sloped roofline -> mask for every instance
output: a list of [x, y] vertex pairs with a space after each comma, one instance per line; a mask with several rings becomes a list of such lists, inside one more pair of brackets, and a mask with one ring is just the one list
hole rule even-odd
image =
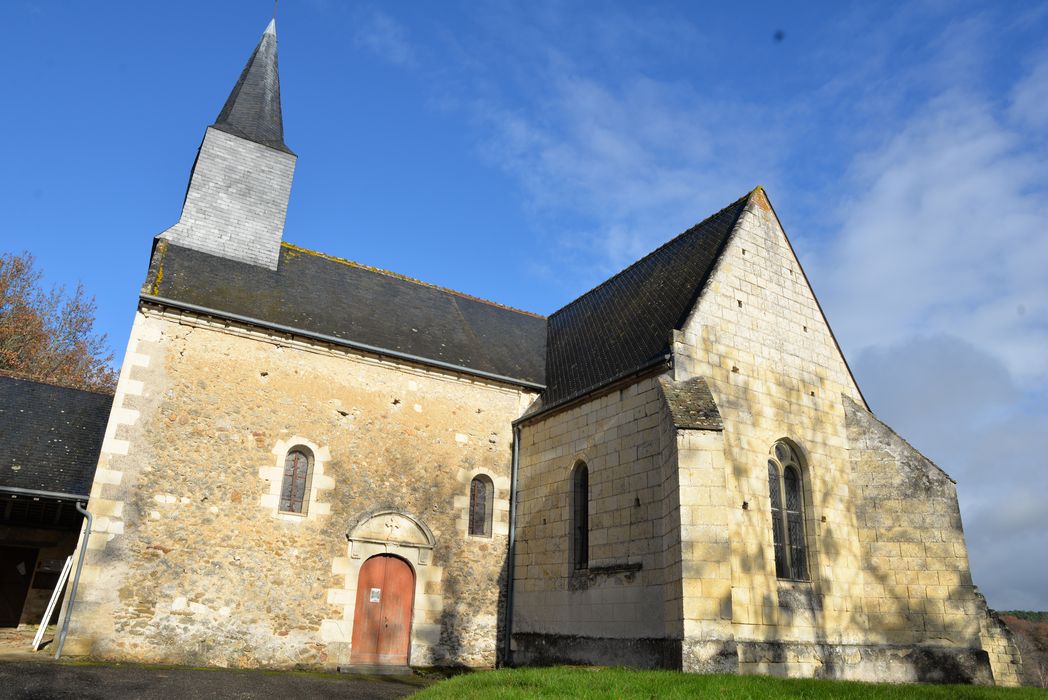
[[[705, 224], [751, 196], [754, 192], [750, 192], [737, 199], [693, 225], [622, 269], [550, 314], [549, 319], [557, 316], [584, 298], [608, 285], [645, 261], [654, 256], [681, 238], [689, 234], [695, 229]], [[717, 257], [719, 261], [719, 252]]]
[[150, 294], [140, 293], [139, 298], [140, 302], [157, 305], [261, 328], [303, 338], [311, 339], [375, 355], [385, 356], [425, 366], [462, 373], [516, 386], [537, 390], [543, 389], [544, 385], [517, 378], [476, 369], [421, 356], [350, 340], [331, 335], [271, 322], [261, 319]]
[[[821, 317], [829, 332], [836, 349], [844, 364], [866, 410], [872, 412], [859, 384], [838, 341], [814, 289], [805, 271], [802, 263], [793, 246], [789, 236], [766, 191], [762, 186], [758, 185], [748, 196], [762, 195], [783, 234], [789, 249], [812, 296], [815, 301]], [[734, 236], [735, 230], [728, 236], [729, 241]]]
[[294, 155], [284, 142], [277, 49], [275, 17], [266, 27], [215, 121], [213, 127], [253, 142]]
[[[824, 311], [822, 303], [818, 301], [818, 297], [808, 278], [808, 274], [804, 270], [804, 265], [801, 261], [801, 257], [797, 255], [792, 243], [789, 239], [789, 234], [786, 233], [786, 228], [783, 224], [776, 209], [772, 203], [767, 191], [759, 183], [755, 189], [745, 196], [750, 199], [745, 203], [748, 205], [759, 195], [763, 197], [768, 206], [771, 216], [776, 217], [776, 223], [779, 224], [779, 231], [783, 232], [783, 238], [786, 239], [786, 244], [798, 267], [801, 271], [801, 276], [808, 287], [808, 291], [811, 292], [811, 297], [815, 302], [815, 306], [822, 317], [828, 331], [830, 331], [830, 338], [833, 342], [833, 346], [844, 363], [849, 376], [851, 379], [859, 398], [863, 400], [863, 405], [867, 411], [874, 412], [870, 408], [870, 404], [863, 393], [863, 388], [859, 387], [855, 374], [848, 363], [848, 357], [842, 349], [836, 335], [833, 331], [833, 326], [830, 325], [830, 320], [826, 318], [826, 311]], [[720, 252], [717, 256], [717, 261], [706, 280], [702, 284], [696, 297], [691, 306], [676, 328], [680, 328], [691, 316], [695, 311], [695, 307], [705, 292], [708, 280], [713, 278], [714, 271], [721, 264], [723, 249]], [[739, 227], [739, 222], [737, 221], [731, 232], [724, 241], [724, 248], [734, 239]]]
[[409, 276], [342, 258], [285, 242], [281, 242], [281, 246], [296, 253], [310, 255], [351, 267], [383, 275], [453, 295], [464, 299], [481, 303], [497, 308], [539, 319], [546, 319], [543, 315], [503, 304], [414, 278]]
[[4, 378], [31, 383], [38, 384], [76, 391], [95, 394], [112, 397], [115, 393], [115, 390], [111, 390], [99, 388], [88, 388], [71, 383], [49, 378], [41, 378], [2, 369], [0, 369], [0, 378]]

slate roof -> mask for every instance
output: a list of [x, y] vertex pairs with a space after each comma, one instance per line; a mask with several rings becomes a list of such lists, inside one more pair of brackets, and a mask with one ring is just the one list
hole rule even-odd
[[270, 22], [253, 52], [213, 126], [237, 136], [283, 151], [291, 153], [283, 141], [283, 131], [277, 53], [275, 19]]
[[181, 247], [164, 240], [158, 240], [143, 295], [148, 300], [200, 307], [272, 327], [291, 329], [360, 348], [456, 368], [536, 388], [543, 384], [543, 358], [545, 354], [546, 323], [543, 317], [379, 270], [282, 243], [276, 271]]
[[542, 395], [543, 410], [579, 397], [600, 386], [628, 375], [657, 361], [669, 352], [672, 331], [681, 327], [707, 280], [722, 249], [749, 199], [747, 195], [678, 236], [549, 317], [545, 366], [546, 390]]
[[109, 395], [68, 388], [32, 381], [0, 376], [0, 492], [6, 488], [67, 494], [86, 498], [90, 490], [113, 398]]
[[660, 384], [671, 413], [675, 428], [689, 429], [723, 430], [723, 423], [713, 396], [705, 379], [700, 377], [685, 380], [681, 382], [675, 382], [666, 377], [660, 377]]

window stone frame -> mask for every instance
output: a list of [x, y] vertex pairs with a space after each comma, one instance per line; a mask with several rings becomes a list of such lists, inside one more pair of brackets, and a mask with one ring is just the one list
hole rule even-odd
[[[785, 560], [786, 576], [779, 575], [775, 554], [775, 514], [771, 505], [774, 501], [770, 476], [768, 478], [769, 500], [769, 517], [771, 525], [772, 543], [772, 568], [778, 581], [783, 582], [808, 583], [813, 582], [811, 559], [813, 549], [809, 540], [811, 506], [809, 502], [808, 492], [810, 477], [800, 448], [790, 440], [784, 438], [775, 441], [769, 451], [767, 465], [775, 469], [777, 473], [776, 484], [778, 488], [779, 514], [782, 536], [782, 544]], [[803, 557], [803, 577], [795, 577], [796, 570], [793, 563], [795, 545], [790, 535], [786, 495], [785, 475], [788, 468], [797, 474], [798, 489], [801, 550]], [[778, 452], [778, 447], [783, 447], [787, 452], [787, 459], [783, 459]]]
[[[288, 522], [304, 522], [331, 514], [331, 504], [320, 500], [323, 491], [333, 490], [335, 484], [334, 479], [325, 473], [327, 464], [331, 458], [328, 446], [321, 446], [302, 436], [296, 435], [284, 440], [278, 440], [271, 451], [274, 459], [270, 464], [259, 468], [258, 475], [263, 483], [263, 490], [259, 500], [259, 506], [270, 511], [274, 518]], [[297, 447], [304, 447], [312, 454], [313, 460], [308, 478], [307, 493], [303, 500], [303, 512], [299, 513], [280, 510], [280, 504], [286, 456]]]

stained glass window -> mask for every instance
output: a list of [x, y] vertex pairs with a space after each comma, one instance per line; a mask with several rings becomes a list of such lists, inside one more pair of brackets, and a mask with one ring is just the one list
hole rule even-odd
[[469, 521], [469, 534], [476, 536], [491, 536], [492, 517], [493, 483], [486, 475], [478, 475], [472, 479], [470, 490]]
[[794, 450], [784, 442], [774, 444], [772, 452], [774, 457], [768, 460], [768, 475], [776, 575], [780, 578], [799, 580], [808, 580], [808, 573], [804, 524], [804, 502], [802, 478], [798, 458]]
[[784, 477], [783, 481], [786, 505], [786, 532], [790, 547], [789, 557], [790, 565], [790, 578], [797, 579], [807, 579], [805, 560], [804, 534], [803, 525], [801, 484], [799, 472], [795, 466], [789, 465], [784, 467]]
[[301, 448], [296, 448], [288, 453], [285, 461], [280, 503], [280, 510], [284, 512], [297, 513], [304, 513], [308, 498], [309, 479], [312, 462], [311, 457]]
[[773, 532], [774, 554], [777, 578], [786, 578], [788, 569], [784, 542], [785, 538], [782, 517], [782, 505], [779, 472], [779, 467], [775, 461], [769, 459], [768, 473]]

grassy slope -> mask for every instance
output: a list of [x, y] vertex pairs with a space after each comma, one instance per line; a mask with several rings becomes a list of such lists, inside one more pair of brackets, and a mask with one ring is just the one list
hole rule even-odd
[[559, 667], [512, 669], [464, 674], [438, 683], [412, 697], [421, 700], [434, 700], [442, 698], [550, 698], [565, 697], [588, 698], [717, 698], [723, 700], [778, 698], [829, 698], [846, 700], [852, 698], [883, 698], [888, 699], [933, 698], [964, 700], [969, 698], [1048, 699], [1048, 692], [1034, 689], [1011, 689], [971, 686], [899, 685], [807, 680], [789, 680], [758, 676], [700, 675], [663, 671], [632, 671], [623, 669]]

